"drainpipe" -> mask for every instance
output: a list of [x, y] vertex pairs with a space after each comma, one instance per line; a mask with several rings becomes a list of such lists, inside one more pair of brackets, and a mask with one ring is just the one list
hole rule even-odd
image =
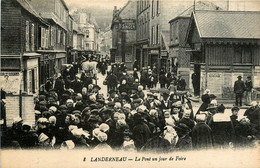
[[24, 70], [23, 61], [23, 55], [21, 51], [20, 56], [20, 67], [21, 69], [20, 80], [19, 95], [19, 115], [22, 119], [22, 89], [23, 75]]

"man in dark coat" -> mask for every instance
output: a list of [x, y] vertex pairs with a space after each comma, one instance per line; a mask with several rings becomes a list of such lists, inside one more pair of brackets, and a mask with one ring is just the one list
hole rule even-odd
[[177, 134], [179, 138], [177, 143], [175, 147], [178, 150], [191, 150], [192, 148], [192, 139], [189, 135], [191, 131], [191, 129], [186, 125], [182, 123], [179, 123], [175, 128], [175, 129], [177, 132]]
[[210, 93], [209, 89], [206, 89], [204, 93], [201, 97], [202, 102], [203, 102], [199, 108], [197, 112], [198, 115], [200, 112], [201, 111], [206, 111], [208, 107], [208, 104], [209, 106], [211, 99], [210, 98], [209, 91]]
[[58, 73], [57, 78], [55, 82], [54, 89], [55, 89], [57, 93], [59, 98], [60, 98], [64, 91], [65, 83], [60, 73]]
[[200, 85], [200, 79], [199, 74], [195, 73], [193, 73], [191, 79], [192, 77], [192, 82], [194, 90], [194, 96], [199, 96], [199, 92], [200, 88], [199, 89]]
[[133, 129], [133, 138], [135, 146], [138, 149], [136, 150], [140, 150], [144, 145], [150, 137], [151, 135], [151, 133], [149, 127], [144, 122], [144, 120], [141, 114], [137, 113], [134, 116], [135, 127]]
[[223, 113], [217, 113], [213, 115], [213, 119], [211, 125], [210, 123], [210, 127], [211, 127], [214, 140], [214, 146], [216, 147], [223, 148], [227, 148], [232, 141], [233, 143], [234, 131], [230, 117]]
[[108, 91], [112, 91], [111, 90], [115, 91], [116, 88], [118, 83], [117, 82], [117, 77], [112, 71], [107, 77], [107, 79]]
[[161, 88], [165, 88], [165, 86], [167, 82], [167, 78], [163, 70], [162, 69], [159, 76], [159, 80], [160, 86]]
[[186, 86], [186, 82], [179, 73], [177, 83], [177, 90], [182, 91], [184, 91]]
[[194, 149], [209, 149], [213, 147], [213, 137], [211, 128], [205, 123], [206, 117], [206, 115], [204, 114], [198, 114], [200, 115], [196, 115], [197, 125], [195, 125], [192, 131], [192, 145]]
[[242, 100], [243, 94], [245, 90], [245, 85], [243, 81], [240, 79], [243, 77], [239, 76], [237, 77], [238, 79], [239, 80], [235, 81], [234, 87], [234, 91], [236, 95], [236, 103], [235, 103], [237, 107], [238, 105], [242, 106]]

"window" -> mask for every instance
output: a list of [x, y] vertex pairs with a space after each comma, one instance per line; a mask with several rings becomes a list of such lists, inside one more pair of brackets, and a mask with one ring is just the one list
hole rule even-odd
[[160, 31], [159, 30], [159, 25], [157, 25], [156, 28], [156, 44], [159, 44]]
[[152, 0], [152, 16], [153, 18], [155, 14], [154, 13], [155, 9], [154, 11], [154, 0]]
[[43, 28], [41, 28], [41, 47], [45, 47], [45, 29]]
[[34, 51], [35, 49], [35, 37], [34, 39], [35, 29], [34, 31], [35, 28], [33, 23], [31, 26], [31, 50]]
[[174, 39], [175, 37], [174, 42], [174, 43], [178, 43], [179, 41], [179, 37], [178, 39], [179, 35], [179, 25], [178, 21], [176, 21], [176, 25], [174, 31], [175, 29], [174, 34]]
[[154, 26], [152, 27], [151, 36], [151, 44], [154, 44], [154, 37], [155, 31], [154, 30]]
[[252, 47], [245, 46], [241, 47], [243, 46], [234, 46], [234, 52], [233, 63], [238, 63], [242, 64], [247, 63], [252, 63]]
[[26, 47], [26, 51], [29, 51], [30, 50], [29, 43], [29, 21], [26, 21], [26, 36], [25, 41]]
[[252, 47], [246, 47], [244, 48], [243, 63], [252, 63]]
[[89, 38], [89, 30], [86, 30], [86, 38]]
[[54, 28], [52, 26], [50, 30], [51, 30], [51, 32], [50, 45], [53, 46], [54, 46], [54, 38], [52, 37], [55, 37], [54, 30]]
[[49, 30], [46, 30], [45, 37], [46, 35], [45, 40], [45, 47], [48, 48], [49, 46]]
[[159, 1], [161, 0], [157, 0], [156, 7], [157, 15], [160, 14], [160, 5]]
[[66, 35], [64, 31], [63, 36], [63, 45], [67, 44], [66, 43]]
[[61, 38], [61, 31], [59, 29], [57, 32], [57, 43], [59, 44], [61, 41], [60, 42]]
[[86, 49], [89, 50], [91, 49], [88, 47], [90, 47], [89, 43], [86, 43]]

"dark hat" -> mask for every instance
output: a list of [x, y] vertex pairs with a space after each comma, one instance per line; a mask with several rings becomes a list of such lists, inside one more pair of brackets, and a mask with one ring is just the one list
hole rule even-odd
[[94, 115], [90, 115], [89, 120], [88, 118], [88, 122], [98, 122], [99, 121], [97, 117]]
[[240, 75], [236, 78], [241, 79], [242, 77]]
[[236, 111], [240, 110], [240, 108], [236, 106], [235, 106], [233, 107], [232, 107], [231, 111]]
[[95, 85], [94, 84], [93, 89], [96, 88], [99, 90], [101, 89], [101, 87], [97, 85]]
[[49, 118], [51, 115], [52, 114], [48, 111], [44, 111], [43, 113], [42, 111], [42, 116], [45, 118]]
[[96, 101], [103, 104], [105, 103], [105, 100], [103, 99], [97, 99]]
[[247, 79], [251, 79], [251, 76], [247, 76]]
[[77, 114], [81, 115], [81, 111], [77, 110], [75, 110], [71, 113], [76, 114]]
[[100, 111], [100, 113], [108, 114], [112, 114], [112, 110], [108, 109], [103, 109], [105, 110]]
[[134, 114], [133, 118], [135, 121], [139, 121], [144, 119], [142, 115], [143, 114], [137, 113], [135, 114]]
[[94, 115], [98, 115], [99, 111], [98, 109], [94, 109], [89, 112]]
[[216, 98], [216, 95], [212, 94], [209, 94], [209, 97], [212, 98]]
[[112, 101], [110, 101], [106, 103], [108, 104], [106, 105], [110, 106], [114, 106], [116, 104]]
[[66, 105], [60, 105], [59, 108], [59, 110], [67, 110], [68, 109]]
[[224, 113], [225, 109], [226, 109], [224, 105], [222, 104], [217, 107], [218, 111], [218, 112], [223, 113]]
[[95, 104], [90, 104], [89, 106], [93, 111], [93, 109], [97, 109], [97, 105]]
[[187, 133], [187, 134], [191, 132], [191, 130], [186, 124], [180, 123], [173, 128], [177, 131], [181, 131]]

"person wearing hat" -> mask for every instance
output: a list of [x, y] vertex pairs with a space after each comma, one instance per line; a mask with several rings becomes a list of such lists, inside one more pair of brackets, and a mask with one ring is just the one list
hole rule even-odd
[[191, 131], [195, 125], [195, 121], [191, 119], [190, 118], [191, 110], [189, 109], [190, 110], [185, 109], [184, 112], [183, 116], [179, 121], [178, 123], [182, 124], [180, 123], [184, 124], [190, 128]]
[[180, 151], [187, 150], [191, 150], [192, 148], [192, 138], [189, 136], [191, 132], [191, 130], [188, 126], [183, 123], [178, 123], [180, 124], [177, 124], [174, 128], [176, 131], [179, 138], [178, 139], [177, 143], [175, 147], [178, 150], [182, 150]]
[[239, 75], [237, 78], [239, 79], [236, 81], [235, 80], [234, 87], [234, 92], [236, 95], [236, 100], [235, 105], [238, 106], [240, 106], [238, 105], [242, 106], [242, 102], [243, 94], [245, 90], [245, 84], [241, 79], [243, 78]]
[[60, 73], [57, 74], [57, 79], [55, 81], [54, 88], [57, 93], [59, 98], [60, 98], [64, 91], [65, 87], [65, 83]]
[[208, 106], [210, 103], [211, 102], [209, 94], [210, 94], [210, 90], [208, 89], [206, 89], [201, 97], [202, 102], [203, 102], [199, 108], [197, 112], [197, 114], [200, 114], [200, 111], [207, 111], [205, 110], [209, 107]]
[[251, 78], [251, 76], [248, 76], [246, 81], [245, 84], [245, 96], [246, 100], [245, 105], [249, 106], [251, 102], [252, 96], [252, 92], [253, 84]]
[[234, 129], [230, 118], [231, 117], [224, 113], [217, 113], [213, 115], [212, 120], [209, 124], [210, 128], [211, 126], [213, 137], [214, 143], [214, 147], [221, 148], [226, 148], [233, 143], [234, 131]]
[[184, 91], [186, 87], [186, 83], [185, 78], [184, 80], [180, 74], [178, 75], [177, 84], [177, 90], [182, 91]]
[[137, 113], [133, 115], [133, 117], [135, 125], [133, 129], [133, 138], [135, 146], [137, 150], [140, 150], [151, 136], [151, 132], [147, 124], [145, 124], [144, 120], [141, 114]]
[[75, 93], [81, 93], [83, 87], [83, 83], [80, 79], [80, 77], [78, 73], [75, 77], [75, 79], [72, 83], [71, 86], [72, 84], [72, 89], [73, 89]]
[[251, 102], [251, 107], [245, 111], [244, 116], [246, 116], [250, 121], [250, 122], [254, 128], [258, 131], [258, 136], [260, 136], [260, 109], [257, 102], [256, 101], [252, 101], [254, 102]]
[[235, 106], [234, 107], [233, 106], [231, 110], [232, 112], [232, 116], [231, 114], [230, 118], [234, 129], [236, 127], [238, 123], [237, 119], [238, 117], [238, 113], [240, 109], [238, 108], [240, 107]]
[[172, 107], [173, 102], [169, 99], [169, 90], [165, 90], [162, 95], [163, 99], [161, 101], [161, 109], [171, 109]]
[[160, 73], [159, 78], [160, 88], [165, 88], [165, 86], [167, 82], [167, 78], [165, 72], [164, 73], [163, 68]]
[[143, 89], [146, 89], [146, 87], [148, 80], [148, 73], [146, 68], [144, 66], [141, 72], [140, 81], [140, 83], [143, 87]]
[[192, 145], [193, 149], [198, 149], [196, 150], [203, 149], [211, 149], [213, 146], [213, 136], [211, 128], [206, 124], [206, 115], [204, 114], [197, 114], [196, 117], [197, 124], [194, 127], [192, 131]]

